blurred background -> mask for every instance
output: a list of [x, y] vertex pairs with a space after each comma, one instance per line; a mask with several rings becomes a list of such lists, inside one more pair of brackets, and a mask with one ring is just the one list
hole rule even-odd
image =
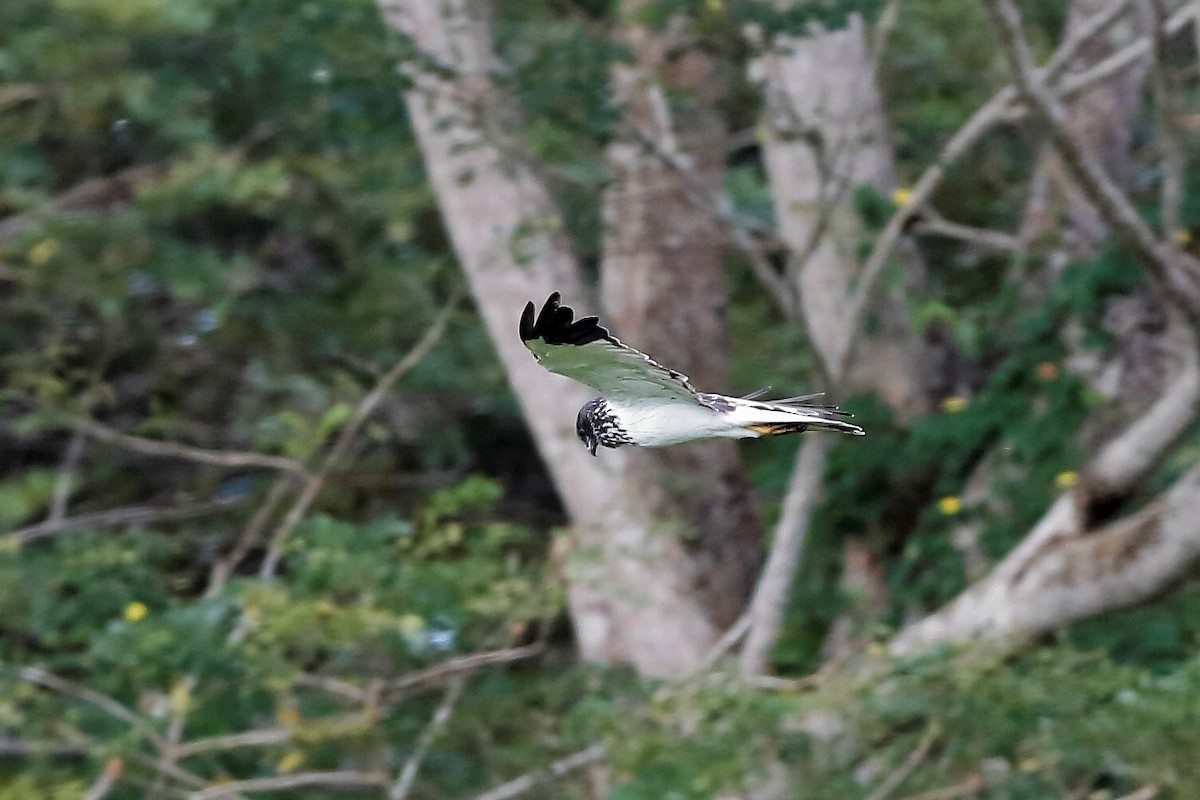
[[[135, 798], [403, 798], [1102, 800], [1200, 797], [1200, 366], [1200, 264], [1193, 253], [1200, 215], [1200, 3], [1173, 0], [5, 0], [0, 8], [0, 800]], [[588, 455], [574, 433], [574, 413], [592, 392], [537, 367], [516, 334], [521, 307], [553, 292], [708, 391], [786, 396], [822, 390], [869, 431], [865, 439], [821, 434]]]

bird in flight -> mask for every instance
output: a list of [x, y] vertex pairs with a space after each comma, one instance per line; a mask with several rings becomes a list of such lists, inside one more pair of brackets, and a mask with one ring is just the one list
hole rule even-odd
[[533, 301], [526, 305], [519, 324], [520, 338], [546, 370], [574, 379], [598, 391], [601, 395], [585, 404], [577, 414], [576, 433], [594, 457], [598, 446], [613, 448], [629, 445], [655, 447], [713, 438], [754, 438], [818, 430], [828, 430], [864, 436], [863, 428], [843, 420], [852, 415], [833, 406], [807, 404], [820, 393], [771, 401], [759, 400], [765, 389], [740, 398], [696, 391], [684, 374], [663, 366], [611, 335], [595, 315], [575, 320], [573, 309], [562, 305], [559, 292], [553, 292], [538, 313]]

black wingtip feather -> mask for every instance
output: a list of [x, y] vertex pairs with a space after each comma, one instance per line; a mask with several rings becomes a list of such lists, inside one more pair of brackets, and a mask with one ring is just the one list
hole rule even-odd
[[522, 341], [527, 341], [536, 338], [534, 335], [536, 316], [536, 308], [533, 302], [531, 301], [526, 304], [520, 320], [519, 329], [519, 334]]
[[574, 311], [570, 306], [561, 306], [561, 296], [557, 291], [549, 296], [535, 320], [533, 302], [528, 303], [522, 315], [520, 326], [520, 334], [523, 341], [542, 339], [549, 345], [584, 345], [596, 341], [610, 338], [608, 330], [599, 324], [598, 317], [592, 316], [574, 320]]

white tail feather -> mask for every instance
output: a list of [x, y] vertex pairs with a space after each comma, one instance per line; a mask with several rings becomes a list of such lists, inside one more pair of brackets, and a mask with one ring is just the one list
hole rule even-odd
[[729, 419], [733, 423], [750, 430], [759, 435], [775, 435], [806, 430], [827, 430], [856, 435], [866, 434], [861, 427], [840, 418], [853, 416], [833, 406], [810, 406], [801, 404], [796, 400], [809, 399], [812, 395], [801, 398], [792, 398], [782, 401], [748, 401], [736, 398], [726, 398], [733, 406]]

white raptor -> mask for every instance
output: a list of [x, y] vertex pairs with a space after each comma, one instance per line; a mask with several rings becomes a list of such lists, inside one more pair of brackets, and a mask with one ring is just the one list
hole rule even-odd
[[757, 400], [761, 392], [741, 398], [698, 392], [685, 375], [665, 367], [609, 334], [594, 315], [575, 320], [572, 308], [562, 305], [558, 291], [550, 295], [539, 314], [531, 301], [524, 310], [519, 327], [521, 339], [541, 365], [552, 372], [577, 380], [600, 392], [601, 396], [583, 405], [577, 416], [577, 434], [594, 457], [598, 446], [613, 448], [628, 445], [654, 447], [712, 438], [754, 438], [816, 430], [829, 430], [863, 436], [863, 428], [841, 419], [852, 415], [833, 406], [810, 405], [805, 402], [821, 395], [816, 394], [771, 401]]

